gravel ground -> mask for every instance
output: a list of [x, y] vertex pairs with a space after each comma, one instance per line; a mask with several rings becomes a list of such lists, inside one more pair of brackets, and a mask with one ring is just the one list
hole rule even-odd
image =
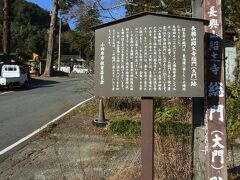
[[138, 161], [139, 153], [139, 146], [136, 144], [126, 139], [115, 136], [109, 136], [98, 133], [90, 133], [85, 131], [81, 126], [81, 122], [85, 121], [88, 118], [78, 115], [70, 118], [67, 118], [54, 125], [35, 137], [23, 148], [5, 160], [0, 165], [0, 179], [17, 180], [56, 180], [67, 179], [71, 180], [88, 178], [95, 179], [104, 179], [108, 178], [121, 169], [130, 163], [135, 163]]

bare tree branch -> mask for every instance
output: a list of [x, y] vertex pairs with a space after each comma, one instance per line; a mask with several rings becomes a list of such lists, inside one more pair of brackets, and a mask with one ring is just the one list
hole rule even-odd
[[103, 10], [109, 11], [108, 12], [112, 19], [116, 20], [116, 17], [115, 19], [109, 9], [104, 8], [101, 4], [100, 1], [101, 0], [97, 0], [97, 3], [102, 9]]

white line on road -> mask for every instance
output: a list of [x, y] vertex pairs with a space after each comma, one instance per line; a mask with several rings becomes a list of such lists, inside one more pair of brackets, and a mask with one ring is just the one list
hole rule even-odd
[[30, 134], [23, 138], [19, 140], [13, 144], [4, 149], [0, 151], [0, 156], [12, 149], [18, 145], [22, 143], [30, 138], [41, 131], [42, 130], [46, 128], [48, 126], [61, 118], [75, 109], [81, 105], [93, 99], [96, 96], [94, 96], [90, 98], [82, 102], [81, 102], [67, 111], [61, 115], [57, 117], [48, 123], [44, 125]]
[[13, 92], [15, 91], [8, 91], [6, 92], [0, 93], [0, 95], [3, 95], [8, 94]]

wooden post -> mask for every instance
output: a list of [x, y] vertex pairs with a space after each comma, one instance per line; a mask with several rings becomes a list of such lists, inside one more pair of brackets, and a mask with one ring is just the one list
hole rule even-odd
[[154, 102], [153, 98], [143, 97], [141, 101], [141, 136], [142, 140], [141, 155], [142, 164], [141, 177], [142, 180], [153, 180], [154, 176]]
[[[204, 123], [204, 98], [202, 97], [193, 97], [192, 100], [192, 118], [193, 130], [197, 127], [199, 127], [203, 125]], [[201, 13], [201, 9], [202, 1], [204, 0], [192, 0], [192, 13], [193, 13], [192, 17], [195, 18], [201, 18], [202, 14]]]
[[209, 20], [209, 25], [205, 29], [205, 52], [206, 74], [206, 82], [205, 86], [206, 90], [206, 100], [205, 127], [205, 180], [227, 180], [227, 163], [226, 159], [227, 155], [227, 137], [226, 130], [225, 107], [226, 106], [225, 99], [226, 92], [225, 91], [225, 76], [224, 69], [225, 65], [224, 58], [224, 53], [223, 32], [224, 28], [223, 21], [223, 9], [222, 11], [223, 1], [221, 0], [203, 0], [202, 10], [203, 18]]
[[[204, 131], [202, 127], [203, 127], [204, 123], [204, 98], [202, 97], [193, 97], [192, 100], [192, 179], [197, 180], [203, 179], [204, 171], [204, 165], [203, 167], [204, 161], [204, 152], [201, 151], [204, 149]], [[202, 16], [201, 8], [203, 0], [192, 0], [192, 17], [197, 18], [201, 18]]]

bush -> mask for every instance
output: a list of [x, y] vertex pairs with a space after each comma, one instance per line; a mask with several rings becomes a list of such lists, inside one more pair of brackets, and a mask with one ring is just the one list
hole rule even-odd
[[155, 104], [156, 106], [156, 119], [162, 121], [172, 121], [189, 122], [191, 115], [191, 99], [189, 98], [156, 98]]
[[228, 133], [229, 137], [234, 138], [240, 137], [240, 113], [239, 109], [240, 105], [240, 83], [236, 84], [234, 84], [227, 87], [227, 107], [226, 111], [227, 121], [227, 125]]
[[[191, 102], [189, 98], [172, 98], [160, 97], [155, 99], [156, 115], [155, 131], [161, 135], [165, 136], [172, 135], [176, 137], [191, 137], [191, 125], [189, 121], [189, 113], [192, 114], [189, 111]], [[116, 134], [120, 135], [129, 136], [135, 136], [141, 134], [141, 122], [133, 120], [131, 119], [139, 119], [140, 117], [139, 115], [126, 113], [127, 112], [139, 112], [141, 106], [140, 99], [135, 97], [136, 98], [128, 98], [124, 97], [124, 98], [111, 97], [105, 99], [105, 106], [109, 109], [115, 113], [111, 115], [111, 119], [109, 126], [108, 125], [109, 130]], [[117, 111], [123, 112], [124, 117], [121, 116]], [[161, 123], [158, 122], [160, 119]]]
[[177, 120], [181, 114], [181, 108], [178, 106], [173, 106], [175, 107], [169, 106], [171, 107], [166, 107], [162, 110], [158, 108], [156, 110], [156, 116], [163, 120], [167, 121], [172, 120]]
[[192, 127], [190, 123], [186, 123], [170, 121], [166, 121], [162, 122], [157, 122], [155, 126], [156, 126], [156, 132], [161, 136], [166, 136], [173, 135], [175, 137], [180, 138], [191, 137], [192, 129]]
[[123, 118], [119, 118], [119, 117], [111, 120], [108, 126], [108, 127], [110, 130], [112, 132], [119, 135], [132, 136], [136, 136], [140, 135], [140, 125], [141, 125], [140, 121], [135, 121]]
[[[192, 134], [191, 127], [192, 129], [191, 124], [187, 123], [177, 122], [169, 121], [166, 121], [162, 122], [156, 122], [155, 125], [155, 132], [162, 136], [169, 136], [171, 135], [177, 138], [187, 138], [191, 137], [191, 132]], [[141, 122], [139, 121], [135, 121], [124, 118], [118, 117], [113, 119], [112, 119], [109, 124], [108, 127], [110, 130], [112, 132], [118, 135], [131, 136], [137, 136], [141, 134]]]

